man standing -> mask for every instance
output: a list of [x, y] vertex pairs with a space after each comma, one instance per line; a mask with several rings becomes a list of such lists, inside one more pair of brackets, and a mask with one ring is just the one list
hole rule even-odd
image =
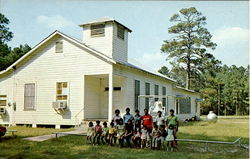
[[[170, 109], [170, 112], [168, 113], [170, 113], [166, 120], [166, 125], [168, 128], [171, 124], [174, 128], [173, 131], [174, 139], [178, 139], [177, 138], [177, 135], [176, 135], [178, 131], [178, 128], [179, 124], [177, 116], [174, 115], [174, 110], [172, 109]], [[175, 140], [175, 144], [177, 144], [176, 140]]]
[[126, 125], [128, 122], [128, 120], [131, 120], [133, 124], [134, 118], [132, 114], [130, 114], [130, 108], [126, 108], [126, 113], [123, 117], [123, 120]]
[[150, 142], [152, 138], [151, 134], [153, 127], [153, 119], [151, 115], [149, 114], [148, 113], [148, 109], [144, 109], [144, 113], [145, 113], [142, 117], [142, 122], [143, 126], [145, 126], [147, 130], [147, 140], [146, 138], [147, 142], [146, 145], [147, 147], [151, 144], [148, 142]]

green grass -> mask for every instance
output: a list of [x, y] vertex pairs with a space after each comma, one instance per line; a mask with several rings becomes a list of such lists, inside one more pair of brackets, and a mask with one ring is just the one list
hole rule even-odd
[[[230, 145], [209, 144], [209, 152], [204, 151], [205, 144], [181, 142], [179, 142], [178, 148], [178, 152], [168, 152], [160, 150], [138, 149], [133, 149], [125, 148], [121, 149], [116, 146], [115, 147], [105, 146], [94, 146], [85, 144], [85, 137], [77, 136], [68, 136], [57, 139], [48, 140], [43, 142], [35, 142], [20, 140], [24, 137], [44, 134], [48, 134], [59, 130], [52, 129], [38, 128], [37, 129], [21, 127], [14, 127], [10, 129], [18, 129], [18, 137], [14, 138], [10, 136], [5, 136], [0, 144], [0, 158], [59, 158], [61, 159], [65, 158], [108, 159], [124, 159], [122, 158], [130, 159], [135, 158], [142, 159], [140, 158], [150, 159], [159, 158], [190, 159], [197, 158], [212, 159], [216, 159], [220, 158], [225, 159], [229, 158], [234, 159], [240, 158], [244, 159], [249, 158], [247, 150]], [[204, 122], [183, 123], [179, 130], [178, 135], [179, 138], [185, 138], [210, 140], [233, 141], [239, 137], [243, 138], [243, 143], [248, 145], [249, 135], [248, 137], [249, 130], [248, 123], [249, 119], [220, 119], [215, 123]]]
[[[7, 127], [8, 130], [17, 130], [17, 132], [15, 133], [18, 138], [20, 138], [36, 136], [44, 135], [53, 133], [54, 132], [70, 131], [74, 129], [54, 129], [50, 128], [52, 129], [46, 128], [34, 128], [23, 126], [13, 126], [11, 127]], [[8, 133], [4, 136], [10, 138], [12, 137], [12, 134], [10, 133]]]

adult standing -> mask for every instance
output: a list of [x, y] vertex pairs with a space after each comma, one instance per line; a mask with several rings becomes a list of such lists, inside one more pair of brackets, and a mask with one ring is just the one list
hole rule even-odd
[[139, 110], [137, 108], [135, 111], [134, 121], [135, 119], [134, 123], [136, 123], [136, 121], [138, 121], [140, 125], [141, 123], [142, 117], [139, 113]]
[[119, 121], [120, 121], [121, 118], [120, 114], [120, 110], [118, 109], [116, 109], [115, 112], [114, 116], [112, 117], [112, 121], [116, 127], [117, 124], [120, 124], [116, 122]]
[[[174, 139], [178, 139], [177, 138], [177, 134], [179, 125], [179, 122], [177, 116], [174, 115], [174, 110], [172, 109], [170, 109], [169, 115], [166, 119], [166, 126], [169, 127], [170, 125], [173, 126], [173, 133]], [[175, 140], [175, 144], [177, 144], [176, 140]]]
[[144, 115], [142, 117], [143, 124], [147, 129], [148, 132], [151, 133], [153, 128], [153, 119], [151, 115], [149, 114], [148, 113], [148, 109], [144, 109]]
[[146, 146], [148, 147], [151, 143], [150, 141], [152, 140], [152, 136], [151, 135], [153, 127], [153, 117], [149, 114], [148, 113], [148, 109], [144, 109], [144, 115], [142, 116], [143, 126], [146, 127], [147, 133]]
[[155, 121], [158, 126], [158, 127], [163, 126], [165, 126], [165, 119], [162, 115], [162, 113], [163, 112], [159, 111], [157, 113], [157, 117], [156, 115]]
[[128, 122], [128, 120], [131, 120], [133, 124], [134, 118], [132, 114], [130, 114], [130, 108], [126, 108], [126, 113], [123, 117], [123, 120], [126, 125]]

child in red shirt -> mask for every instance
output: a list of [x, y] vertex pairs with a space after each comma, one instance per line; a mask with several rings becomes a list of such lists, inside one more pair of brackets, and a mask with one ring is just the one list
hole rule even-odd
[[98, 144], [99, 146], [100, 142], [100, 138], [102, 134], [102, 126], [100, 125], [100, 121], [98, 120], [97, 119], [95, 129], [94, 144]]

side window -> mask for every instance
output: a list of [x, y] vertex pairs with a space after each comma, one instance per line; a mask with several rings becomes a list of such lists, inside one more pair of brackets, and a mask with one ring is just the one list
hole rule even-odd
[[135, 80], [135, 88], [134, 86], [135, 91], [134, 89], [135, 95], [134, 93], [135, 107], [134, 105], [135, 109], [138, 109], [139, 106], [138, 103], [139, 105], [138, 101], [138, 97], [140, 94], [140, 81], [139, 80]]
[[56, 90], [57, 88], [56, 92], [57, 90], [56, 99], [58, 101], [62, 100], [67, 101], [68, 99], [68, 83], [66, 82], [57, 82], [57, 86]]
[[[166, 96], [166, 87], [163, 86], [162, 89], [162, 95], [165, 96]], [[166, 97], [163, 97], [162, 100], [162, 104], [165, 108], [166, 104]]]
[[177, 114], [179, 114], [179, 99], [176, 99], [175, 112]]
[[104, 36], [105, 34], [105, 24], [94, 24], [96, 25], [91, 25], [90, 27], [91, 31], [91, 35], [92, 37], [97, 36]]
[[117, 37], [119, 37], [119, 38], [124, 40], [124, 34], [125, 30], [124, 27], [123, 27], [120, 25], [118, 25], [117, 28]]
[[[159, 95], [159, 86], [157, 85], [155, 85], [155, 90], [154, 88], [155, 95]], [[155, 98], [155, 101], [158, 101], [159, 98]]]
[[191, 113], [191, 98], [189, 97], [187, 98], [183, 98], [179, 99], [180, 107], [180, 114], [187, 114]]
[[63, 53], [63, 42], [61, 41], [57, 41], [56, 44], [55, 49], [55, 53]]
[[7, 106], [7, 95], [0, 95], [0, 107], [3, 106]]
[[199, 102], [195, 101], [195, 113], [198, 113], [198, 103]]
[[24, 89], [24, 110], [35, 110], [35, 83], [27, 83], [29, 84], [25, 84]]
[[[150, 83], [145, 83], [145, 95], [150, 95]], [[149, 109], [149, 99], [147, 96], [145, 99], [145, 108]]]

